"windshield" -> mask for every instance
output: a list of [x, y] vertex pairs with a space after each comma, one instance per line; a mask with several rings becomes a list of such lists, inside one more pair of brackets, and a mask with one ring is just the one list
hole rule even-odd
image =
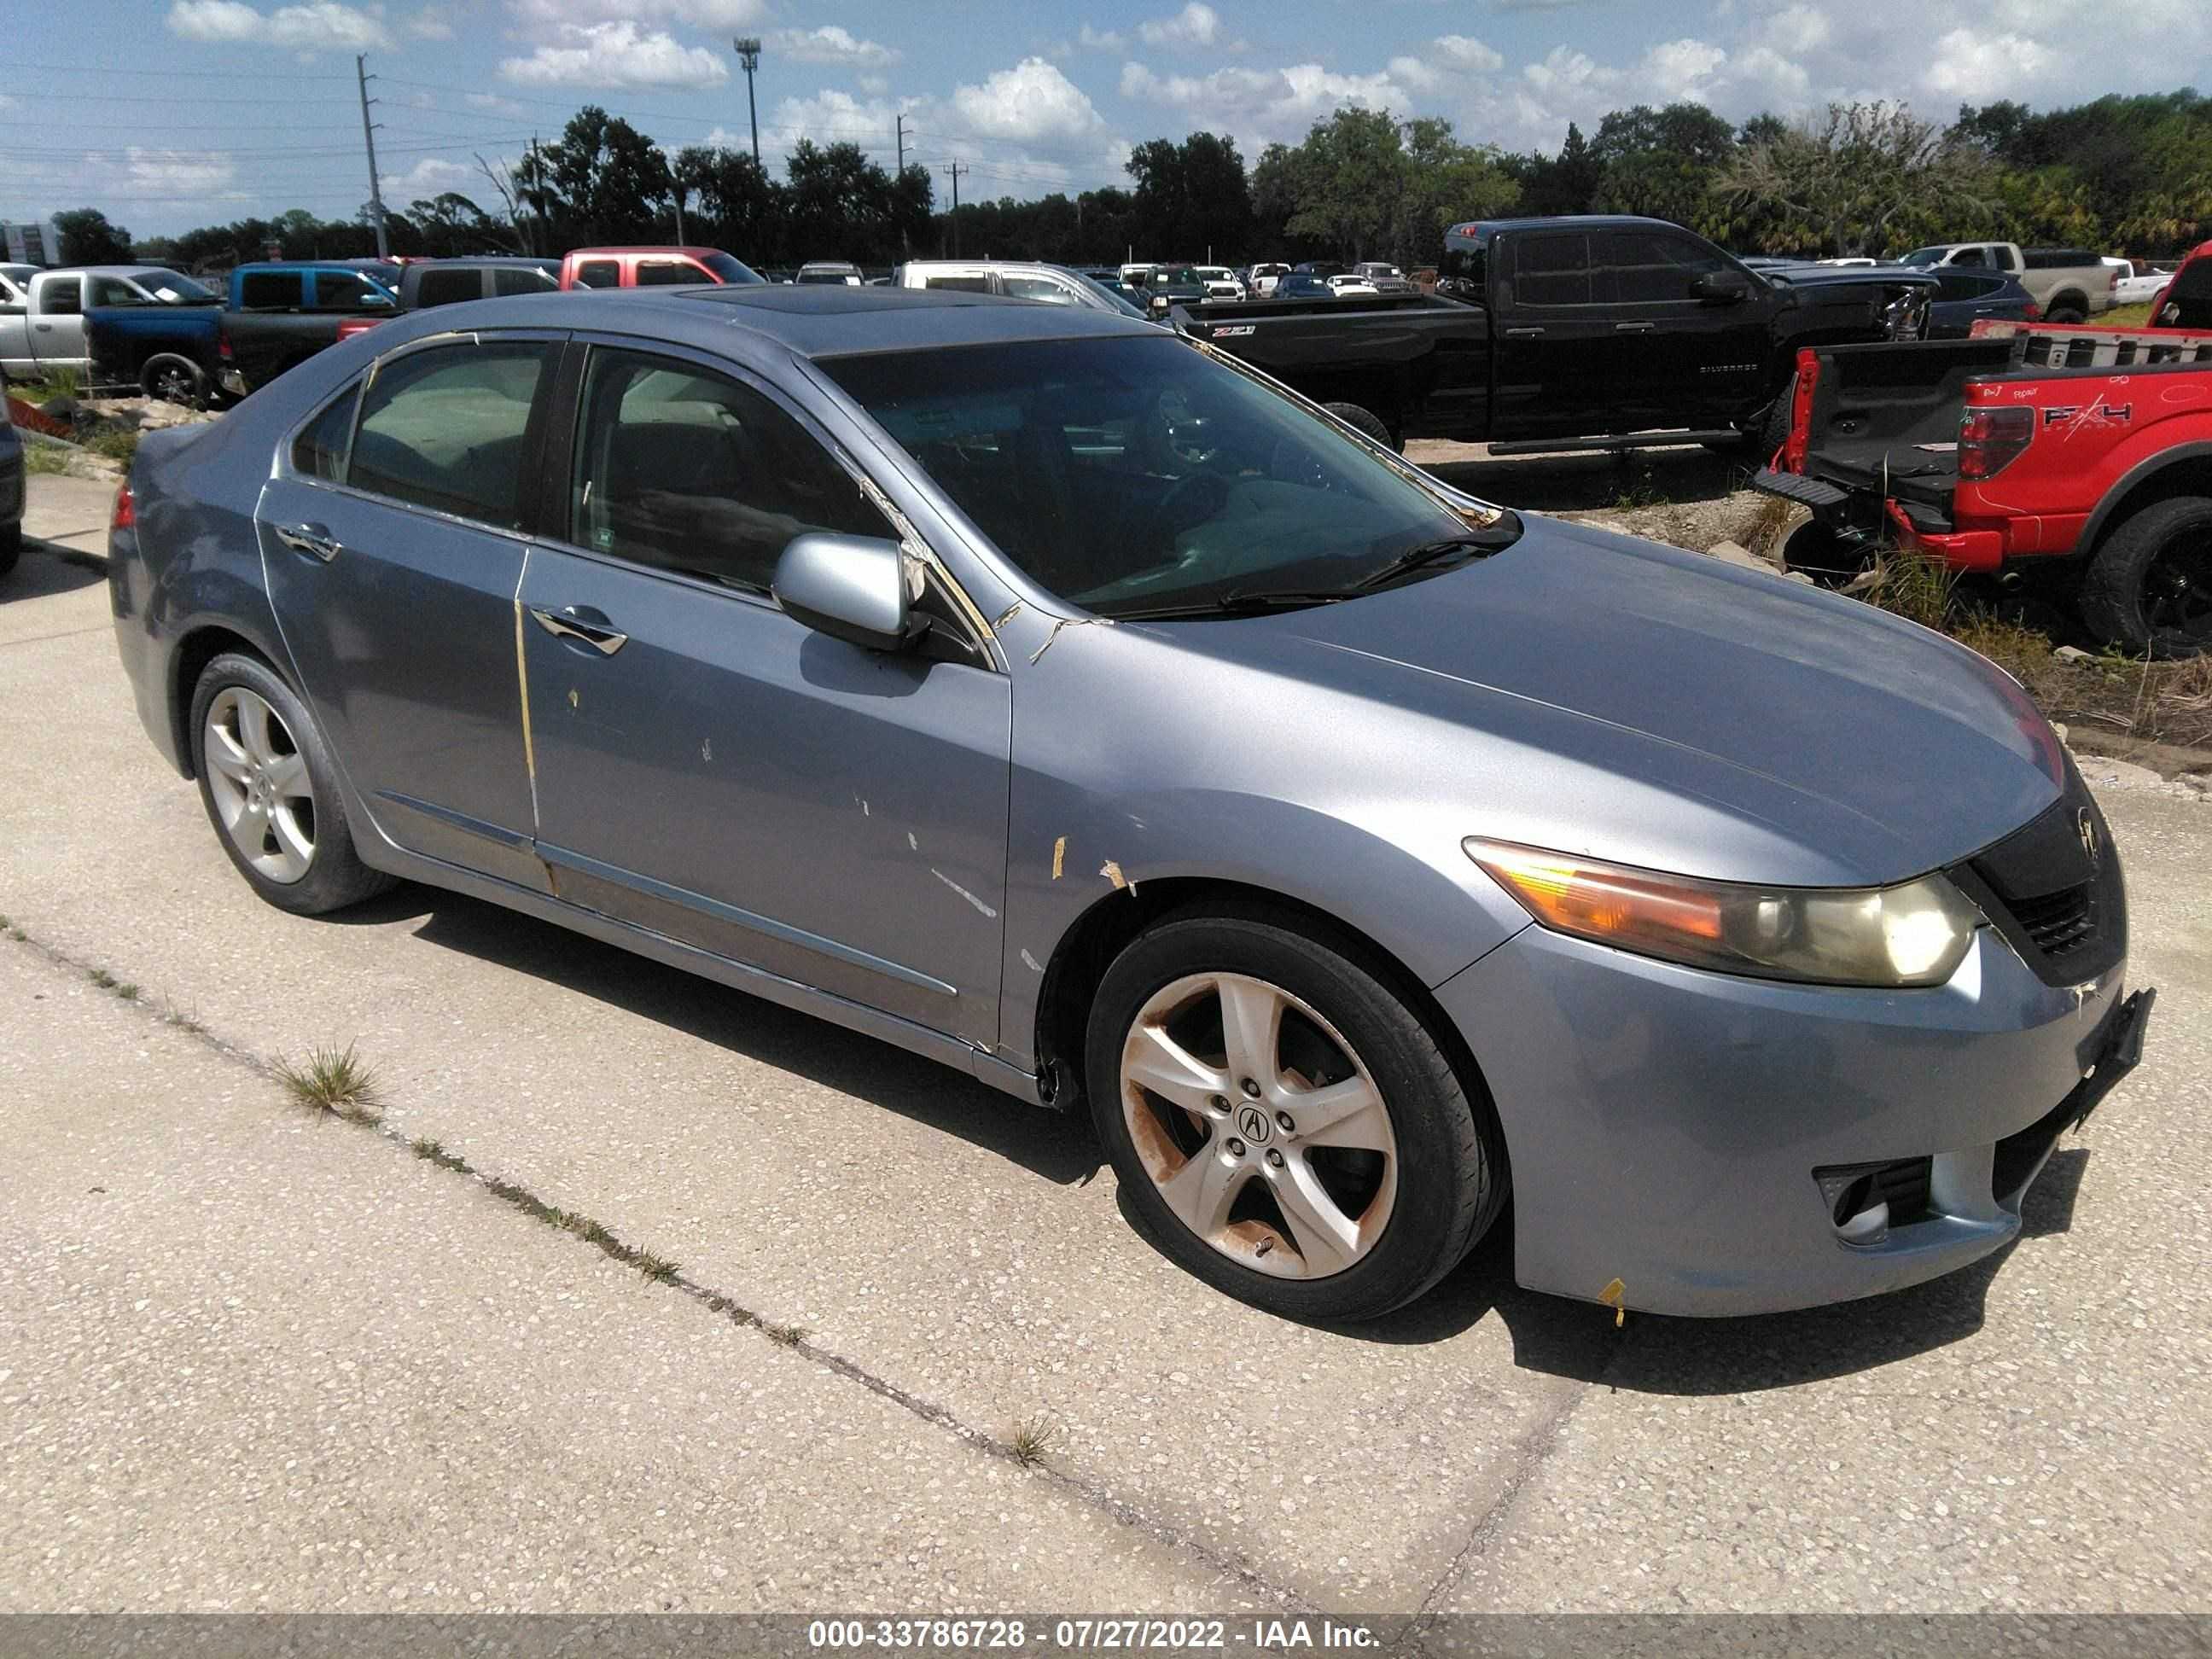
[[1012, 561], [1046, 588], [1103, 617], [1129, 617], [1273, 590], [1343, 590], [1413, 550], [1468, 535], [1478, 523], [1347, 435], [1343, 428], [1184, 342], [1166, 335], [1036, 342], [829, 359], [821, 363]]
[[140, 272], [134, 280], [156, 299], [165, 303], [181, 304], [217, 303], [220, 296], [192, 279], [169, 270], [163, 269]]
[[1903, 255], [1899, 263], [1914, 267], [1929, 267], [1939, 263], [1948, 250], [1941, 246], [1931, 246], [1914, 250]]
[[[715, 276], [721, 283], [732, 285], [764, 284], [765, 280], [740, 261], [725, 252], [713, 251], [696, 256], [698, 263]], [[835, 280], [842, 281], [842, 276]]]

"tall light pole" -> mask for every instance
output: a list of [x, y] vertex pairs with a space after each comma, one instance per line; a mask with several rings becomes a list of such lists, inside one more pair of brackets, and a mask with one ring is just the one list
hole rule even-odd
[[749, 112], [751, 127], [752, 153], [757, 168], [760, 165], [757, 106], [754, 93], [754, 80], [762, 47], [762, 41], [757, 37], [738, 37], [732, 40], [733, 48], [738, 56], [747, 81]]

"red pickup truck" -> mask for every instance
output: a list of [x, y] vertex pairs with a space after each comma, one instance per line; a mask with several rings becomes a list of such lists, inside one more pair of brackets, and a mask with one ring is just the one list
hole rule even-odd
[[1862, 566], [1881, 545], [1897, 544], [2010, 585], [2037, 568], [2063, 578], [2094, 635], [2129, 652], [2184, 657], [2212, 650], [2212, 331], [1984, 323], [1970, 340], [1835, 346], [1800, 352], [1789, 436], [1753, 486], [1810, 508], [1819, 563], [1840, 573]]

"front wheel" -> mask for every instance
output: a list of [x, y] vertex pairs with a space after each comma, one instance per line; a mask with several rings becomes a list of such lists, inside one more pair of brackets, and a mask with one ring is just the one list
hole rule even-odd
[[2113, 529], [2094, 555], [2083, 578], [2080, 598], [2083, 619], [2101, 640], [2130, 652], [2172, 658], [2196, 657], [2212, 649], [2212, 497], [2175, 496], [2145, 507]]
[[301, 915], [324, 914], [358, 902], [392, 885], [392, 878], [364, 865], [355, 849], [326, 745], [310, 711], [284, 681], [259, 659], [240, 653], [223, 653], [210, 663], [198, 684], [191, 714], [192, 757], [205, 808], [228, 855], [258, 895], [277, 908]]
[[1394, 437], [1389, 428], [1381, 417], [1363, 406], [1348, 403], [1332, 403], [1323, 405], [1327, 411], [1352, 426], [1386, 449], [1402, 453], [1403, 440]]
[[1494, 1220], [1508, 1189], [1504, 1142], [1486, 1096], [1463, 1080], [1424, 1021], [1365, 963], [1352, 941], [1324, 942], [1261, 911], [1188, 912], [1156, 925], [1126, 948], [1103, 980], [1090, 1019], [1085, 1071], [1095, 1124], [1141, 1227], [1170, 1257], [1206, 1283], [1269, 1311], [1303, 1321], [1375, 1318], [1418, 1297], [1459, 1262]]

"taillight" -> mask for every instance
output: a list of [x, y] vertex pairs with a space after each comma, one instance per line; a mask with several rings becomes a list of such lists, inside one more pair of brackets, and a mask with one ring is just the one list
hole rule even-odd
[[231, 339], [226, 331], [218, 331], [217, 352], [219, 358], [225, 362], [233, 362], [234, 354]]
[[1969, 408], [1962, 416], [1959, 435], [1957, 476], [1962, 480], [1982, 480], [1995, 477], [2026, 452], [2033, 436], [2037, 416], [2035, 409], [2017, 404], [2000, 407]]
[[127, 481], [118, 489], [113, 505], [110, 526], [111, 531], [135, 529], [135, 496]]
[[1790, 429], [1784, 446], [1783, 471], [1802, 473], [1807, 456], [1814, 397], [1820, 376], [1820, 362], [1817, 350], [1802, 347], [1798, 353], [1792, 401]]
[[2032, 299], [2026, 303], [2023, 311], [2023, 319], [2031, 322], [2041, 320], [2043, 314], [2040, 306]]

